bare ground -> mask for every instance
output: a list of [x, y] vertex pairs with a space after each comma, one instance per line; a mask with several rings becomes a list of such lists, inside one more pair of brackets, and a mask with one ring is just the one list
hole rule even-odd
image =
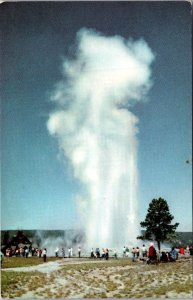
[[42, 299], [51, 298], [147, 298], [151, 297], [155, 298], [159, 297], [168, 298], [192, 298], [192, 259], [184, 259], [180, 260], [175, 263], [170, 263], [155, 265], [150, 265], [140, 262], [132, 263], [130, 259], [122, 260], [113, 260], [105, 261], [77, 259], [66, 259], [29, 267], [4, 269], [1, 275], [8, 279], [4, 281], [8, 284], [2, 284], [2, 298], [22, 298], [27, 299], [44, 298]]

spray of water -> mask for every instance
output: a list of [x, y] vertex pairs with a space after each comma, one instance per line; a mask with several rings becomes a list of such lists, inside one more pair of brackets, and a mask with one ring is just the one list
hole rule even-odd
[[84, 194], [78, 196], [78, 203], [85, 229], [87, 242], [90, 247], [120, 247], [133, 242], [138, 234], [139, 228], [137, 213], [138, 202], [137, 197], [138, 184], [137, 165], [137, 130], [138, 119], [129, 109], [135, 102], [144, 100], [151, 85], [151, 64], [154, 58], [152, 51], [143, 39], [137, 41], [127, 40], [119, 36], [106, 37], [96, 31], [83, 28], [77, 34], [76, 52], [73, 58], [65, 58], [63, 64], [63, 80], [57, 85], [52, 99], [56, 104], [57, 110], [50, 114], [47, 126], [50, 134], [56, 136], [60, 148], [73, 167], [74, 175], [84, 185]]
[[62, 249], [63, 247], [65, 250], [65, 255], [68, 256], [68, 248], [73, 248], [73, 252], [76, 257], [78, 254], [78, 247], [81, 246], [82, 251], [84, 254], [84, 248], [83, 250], [82, 246], [84, 243], [84, 235], [82, 231], [78, 230], [69, 230], [61, 231], [63, 230], [57, 231], [57, 230], [52, 233], [52, 231], [37, 230], [34, 235], [33, 238], [33, 246], [43, 249], [46, 248], [47, 250], [47, 255], [50, 256], [54, 256], [55, 254], [55, 250], [59, 248], [59, 256], [63, 256]]

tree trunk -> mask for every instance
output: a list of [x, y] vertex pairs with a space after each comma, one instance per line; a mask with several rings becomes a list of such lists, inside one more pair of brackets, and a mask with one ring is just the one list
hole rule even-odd
[[160, 253], [160, 241], [157, 241], [158, 249]]

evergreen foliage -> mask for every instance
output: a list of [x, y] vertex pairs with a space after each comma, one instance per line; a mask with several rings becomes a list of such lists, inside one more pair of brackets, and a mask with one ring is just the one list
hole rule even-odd
[[137, 238], [139, 239], [146, 240], [154, 240], [156, 241], [158, 245], [158, 249], [160, 250], [160, 243], [166, 241], [170, 241], [172, 236], [173, 237], [174, 237], [176, 228], [178, 227], [179, 223], [174, 223], [176, 224], [172, 225], [171, 222], [174, 218], [174, 216], [170, 214], [169, 207], [167, 201], [161, 198], [157, 199], [153, 199], [149, 205], [148, 211], [146, 216], [145, 221], [140, 222], [141, 227], [146, 228], [146, 230], [142, 236], [138, 236]]

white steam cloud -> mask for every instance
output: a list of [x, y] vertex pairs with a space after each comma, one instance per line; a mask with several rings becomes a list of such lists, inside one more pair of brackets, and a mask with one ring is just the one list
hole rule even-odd
[[136, 102], [144, 99], [151, 85], [151, 64], [154, 58], [152, 51], [144, 40], [134, 41], [125, 39], [119, 36], [107, 37], [93, 30], [83, 28], [77, 34], [77, 51], [74, 59], [65, 59], [63, 64], [64, 78], [57, 86], [53, 98], [57, 105], [57, 110], [50, 115], [47, 125], [50, 134], [56, 136], [59, 143], [59, 147], [63, 150], [65, 157], [69, 159], [73, 167], [74, 175], [85, 186], [85, 194], [79, 197], [79, 204], [84, 214], [84, 222], [86, 233], [86, 240], [90, 247], [119, 247], [133, 242], [140, 231], [137, 216], [137, 208], [138, 204], [137, 195], [138, 185], [137, 162], [137, 140], [136, 135], [138, 131], [137, 127], [138, 119], [128, 108]]

